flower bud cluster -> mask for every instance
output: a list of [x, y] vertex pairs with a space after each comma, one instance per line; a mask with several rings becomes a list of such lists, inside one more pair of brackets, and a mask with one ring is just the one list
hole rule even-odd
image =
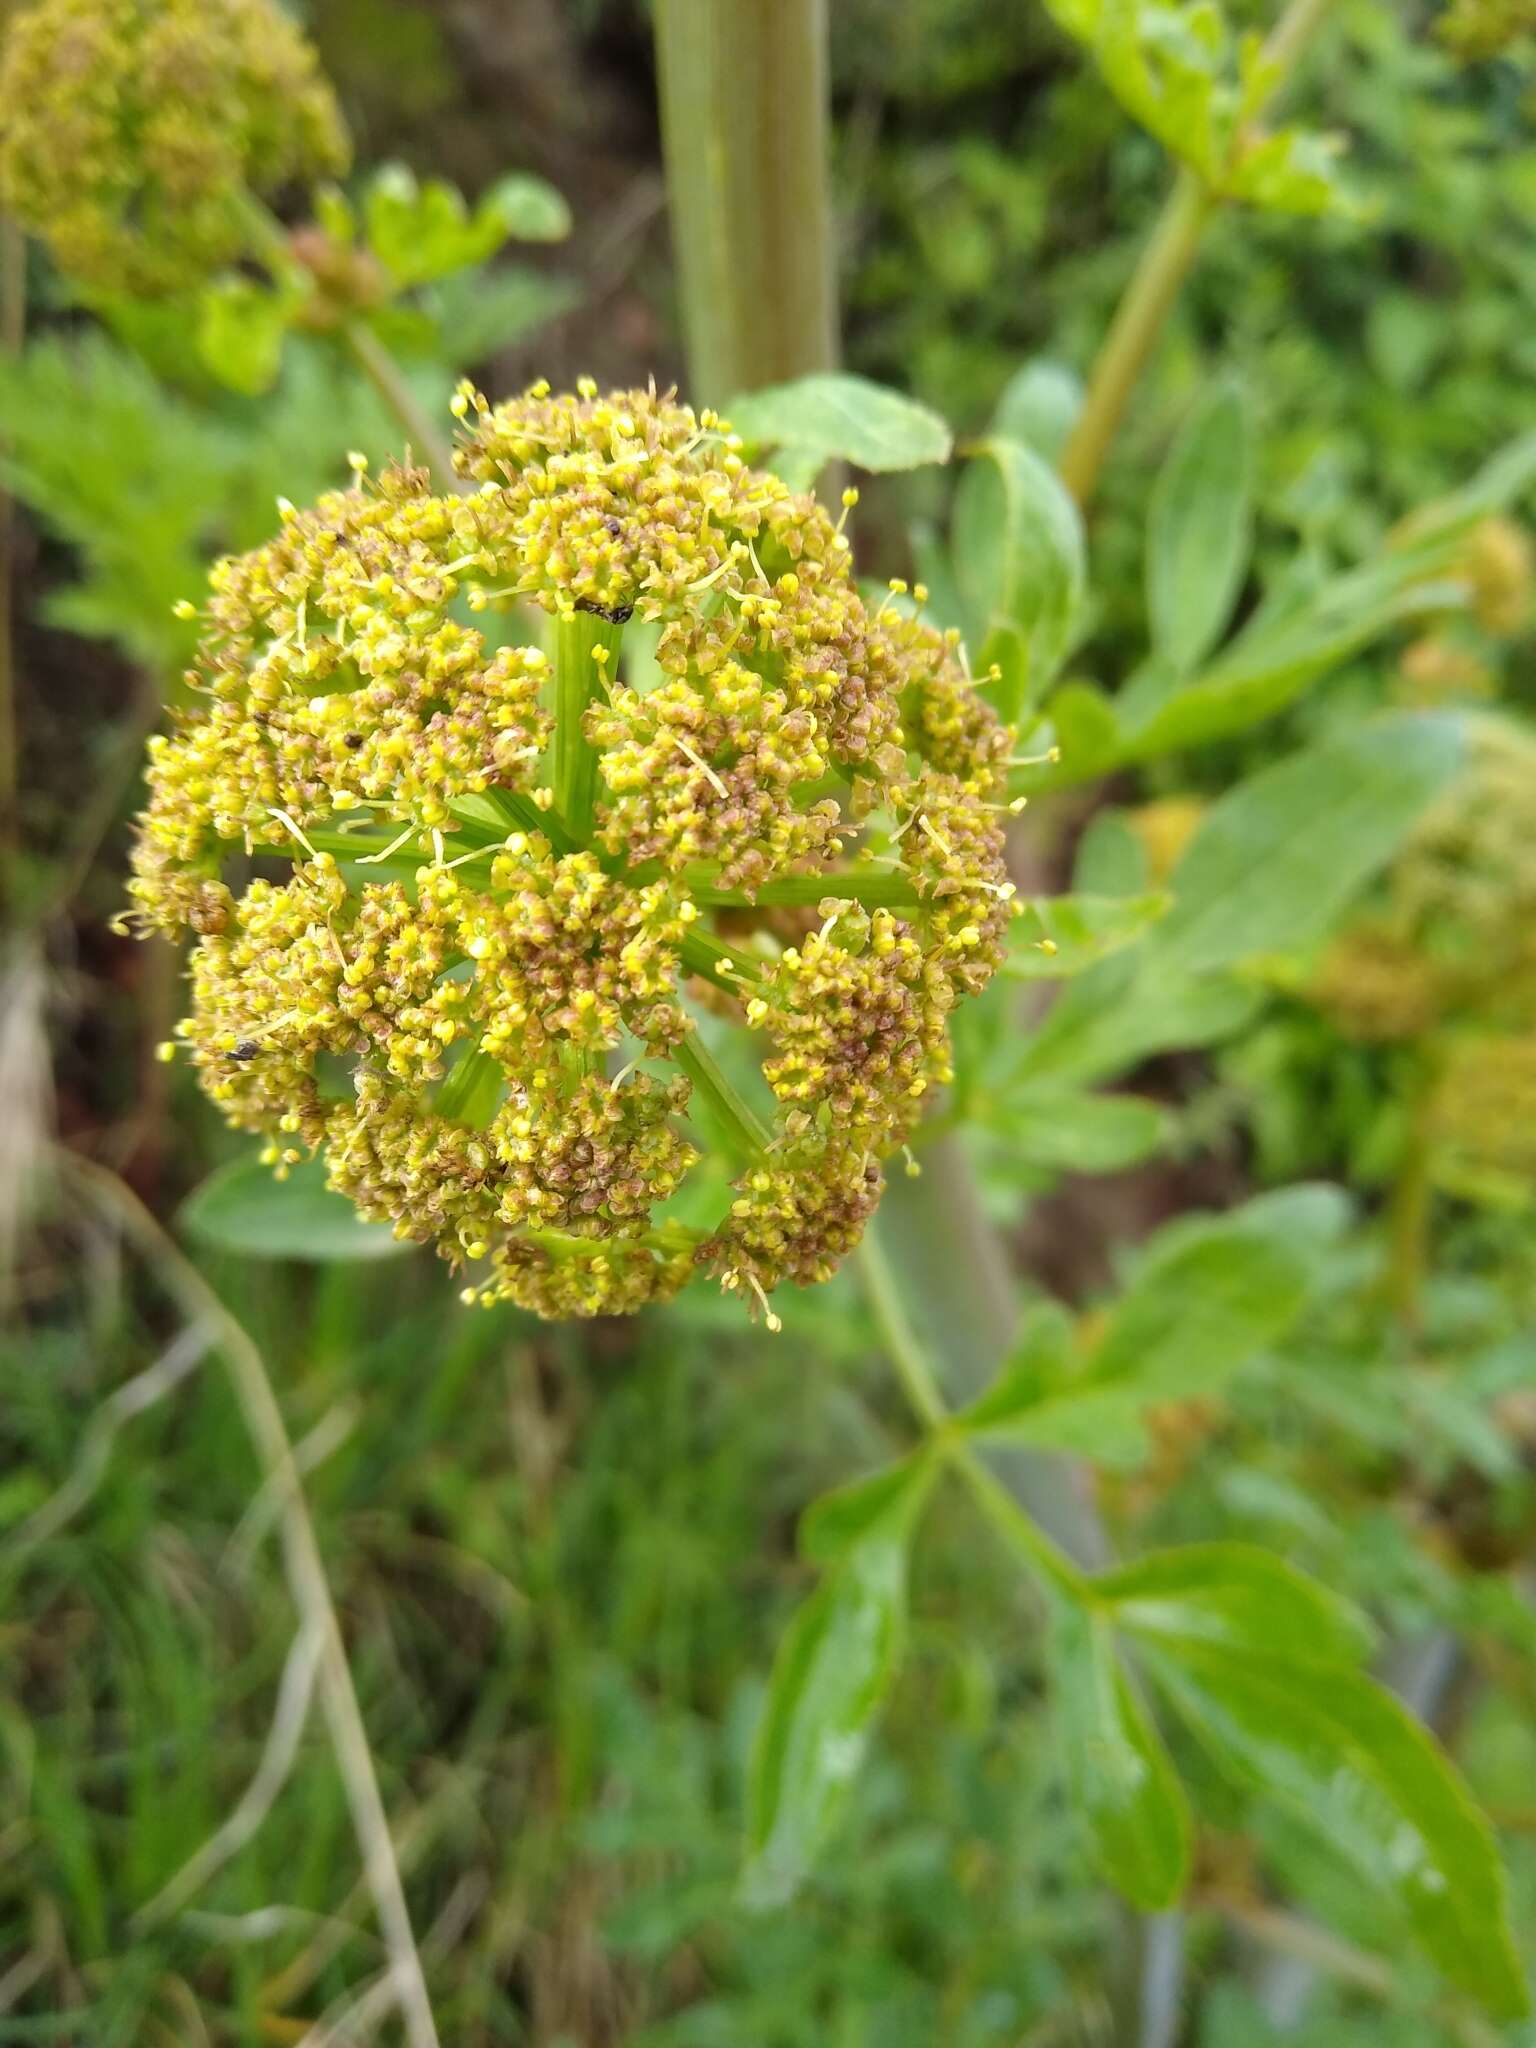
[[9, 27], [0, 74], [0, 203], [50, 245], [61, 270], [103, 290], [156, 295], [185, 289], [242, 252], [248, 236], [240, 212], [250, 195], [345, 169], [350, 152], [341, 116], [310, 47], [276, 0], [34, 0]]
[[[234, 1124], [261, 1134], [279, 1173], [318, 1150], [335, 1189], [470, 1271], [470, 1299], [510, 1299], [547, 1316], [629, 1311], [705, 1272], [763, 1309], [779, 1284], [823, 1280], [855, 1245], [879, 1196], [883, 1167], [950, 1073], [948, 1016], [999, 965], [1014, 904], [1003, 855], [1010, 736], [969, 682], [957, 640], [857, 593], [843, 523], [746, 461], [725, 423], [647, 391], [554, 397], [542, 383], [507, 405], [460, 393], [462, 495], [433, 496], [423, 475], [395, 468], [284, 517], [273, 541], [213, 570], [189, 712], [153, 747], [131, 891], [142, 922], [194, 934], [191, 1014], [179, 1030], [204, 1087]], [[654, 658], [620, 673], [630, 620], [653, 625]], [[577, 754], [592, 776], [561, 779]]]

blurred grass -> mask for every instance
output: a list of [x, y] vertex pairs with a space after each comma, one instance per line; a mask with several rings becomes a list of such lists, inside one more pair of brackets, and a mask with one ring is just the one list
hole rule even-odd
[[[810, 1494], [879, 1454], [892, 1440], [858, 1309], [841, 1287], [779, 1345], [723, 1329], [714, 1314], [645, 1319], [636, 1341], [536, 1327], [510, 1314], [442, 1314], [435, 1272], [209, 1266], [215, 1285], [265, 1348], [297, 1438], [330, 1447], [307, 1481], [425, 1947], [445, 2042], [984, 2041], [1057, 2005], [1074, 1950], [1092, 1943], [1070, 1831], [1049, 1807], [1023, 1717], [994, 1718], [999, 1684], [1028, 1699], [1037, 1681], [1016, 1588], [978, 1563], [963, 1525], [930, 1558], [897, 1744], [861, 1794], [864, 1824], [798, 1909], [750, 1916], [735, 1905], [741, 1769], [760, 1679], [801, 1574], [788, 1555], [794, 1512]], [[64, 2010], [90, 2041], [289, 2041], [378, 1970], [344, 1800], [317, 1726], [258, 1834], [166, 1927], [145, 1931], [133, 1917], [228, 1815], [257, 1765], [295, 1625], [270, 1544], [259, 1541], [257, 1476], [235, 1405], [213, 1358], [119, 1434], [100, 1485], [72, 1524], [18, 1558], [13, 1534], [71, 1471], [85, 1419], [123, 1369], [147, 1362], [172, 1334], [147, 1282], [93, 1221], [54, 1223], [57, 1289], [35, 1269], [28, 1340], [0, 1354], [5, 1382], [0, 1726], [10, 1811], [0, 1883], [0, 2040], [56, 2040]]]

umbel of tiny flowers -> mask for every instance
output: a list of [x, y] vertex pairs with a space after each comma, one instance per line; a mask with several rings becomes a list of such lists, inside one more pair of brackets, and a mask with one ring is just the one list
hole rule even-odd
[[[573, 396], [538, 385], [496, 408], [466, 385], [455, 400], [461, 492], [434, 496], [423, 474], [398, 466], [295, 510], [268, 544], [213, 569], [189, 712], [152, 745], [131, 893], [148, 926], [194, 932], [191, 1014], [178, 1029], [204, 1087], [234, 1125], [260, 1133], [279, 1173], [313, 1150], [361, 1212], [469, 1267], [471, 1300], [509, 1299], [548, 1317], [631, 1310], [709, 1274], [768, 1316], [775, 1288], [824, 1280], [857, 1242], [880, 1194], [883, 1167], [950, 1072], [949, 1013], [999, 965], [1014, 898], [1003, 858], [1010, 733], [971, 684], [959, 644], [892, 600], [867, 609], [854, 583], [843, 519], [746, 462], [725, 422], [647, 390], [602, 396], [585, 380]], [[649, 624], [654, 653], [624, 676], [630, 622]]]
[[0, 205], [48, 244], [61, 270], [95, 289], [141, 295], [168, 294], [196, 285], [249, 246], [254, 195], [345, 170], [350, 150], [340, 114], [310, 46], [275, 0], [34, 0], [10, 24], [0, 62]]

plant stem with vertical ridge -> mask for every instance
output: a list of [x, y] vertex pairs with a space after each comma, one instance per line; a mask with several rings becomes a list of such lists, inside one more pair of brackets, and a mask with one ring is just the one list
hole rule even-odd
[[656, 0], [655, 10], [665, 163], [693, 398], [716, 407], [740, 393], [832, 367], [837, 349], [832, 220], [828, 180], [829, 114], [826, 0]]
[[593, 699], [605, 694], [607, 680], [616, 673], [618, 647], [622, 636], [622, 626], [598, 614], [577, 610], [560, 616], [556, 623], [556, 714], [553, 748], [553, 779], [556, 811], [579, 846], [588, 845], [592, 829], [596, 794], [598, 755], [585, 734], [585, 714]]

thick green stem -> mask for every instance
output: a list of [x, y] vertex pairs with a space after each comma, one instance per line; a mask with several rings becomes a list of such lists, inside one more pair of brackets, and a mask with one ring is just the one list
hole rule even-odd
[[[18, 802], [20, 782], [18, 732], [15, 701], [15, 665], [12, 621], [14, 513], [10, 496], [0, 491], [0, 857], [11, 885], [15, 882], [13, 858], [19, 838]], [[25, 338], [25, 241], [19, 226], [7, 219], [0, 219], [0, 353], [8, 357], [19, 354]]]
[[[1067, 486], [1082, 507], [1090, 502], [1131, 395], [1198, 254], [1201, 239], [1221, 201], [1192, 170], [1183, 169], [1138, 262], [1091, 373], [1083, 410], [1063, 451], [1060, 471]], [[1265, 45], [1264, 55], [1273, 79], [1265, 103], [1280, 90], [1324, 16], [1332, 0], [1291, 0]]]
[[553, 752], [553, 779], [556, 810], [577, 845], [585, 846], [590, 839], [595, 805], [598, 757], [585, 732], [585, 713], [595, 697], [606, 694], [606, 679], [615, 674], [622, 627], [599, 614], [577, 610], [558, 619], [556, 629], [556, 719]]
[[831, 367], [836, 354], [833, 240], [827, 175], [829, 138], [826, 0], [655, 0], [663, 136], [671, 217], [693, 396], [700, 403], [720, 405], [739, 393]]

